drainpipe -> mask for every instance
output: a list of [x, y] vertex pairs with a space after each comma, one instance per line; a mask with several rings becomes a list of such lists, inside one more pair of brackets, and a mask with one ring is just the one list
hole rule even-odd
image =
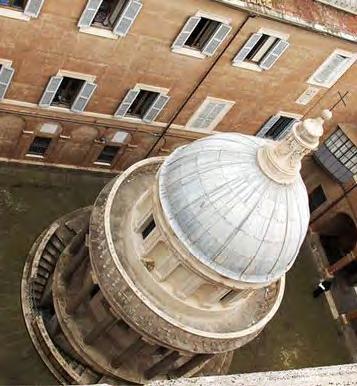
[[249, 14], [247, 17], [238, 29], [233, 35], [230, 39], [226, 46], [213, 62], [206, 72], [204, 74], [197, 83], [173, 116], [168, 123], [156, 140], [144, 158], [147, 158], [151, 156], [154, 150], [160, 141], [166, 134], [168, 130], [179, 115], [196, 92], [201, 85], [206, 79], [212, 70], [230, 46], [233, 41], [250, 19], [257, 16], [253, 14]]

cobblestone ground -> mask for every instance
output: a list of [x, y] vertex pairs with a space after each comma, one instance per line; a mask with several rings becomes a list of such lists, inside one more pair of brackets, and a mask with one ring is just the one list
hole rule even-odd
[[230, 370], [232, 374], [244, 372], [252, 372], [297, 369], [307, 367], [326, 366], [353, 362], [344, 343], [343, 337], [340, 333], [337, 324], [333, 319], [324, 296], [314, 299], [311, 294], [319, 279], [308, 244], [305, 242], [294, 265], [287, 275], [285, 295], [279, 310], [273, 319], [256, 339], [236, 352]]
[[75, 209], [92, 204], [100, 190], [106, 181], [103, 177], [30, 168], [10, 168], [6, 166], [0, 165], [0, 385], [11, 385], [30, 384], [47, 385], [57, 383], [40, 359], [29, 338], [22, 317], [20, 298], [20, 284], [23, 266], [28, 252], [33, 242], [43, 229], [58, 217]]
[[[89, 175], [33, 168], [9, 167], [1, 165], [0, 170], [0, 385], [32, 384], [43, 385], [55, 384], [55, 380], [44, 365], [34, 349], [28, 336], [22, 317], [20, 299], [20, 283], [24, 261], [33, 242], [43, 229], [58, 217], [80, 207], [92, 204], [100, 190], [107, 180], [102, 176]], [[296, 265], [288, 275], [286, 295], [280, 310], [271, 323], [255, 341], [237, 352], [231, 369], [231, 373], [306, 367], [311, 366], [346, 363], [351, 361], [323, 299], [314, 300], [311, 296], [311, 289], [316, 280], [316, 272], [308, 252], [305, 247]]]

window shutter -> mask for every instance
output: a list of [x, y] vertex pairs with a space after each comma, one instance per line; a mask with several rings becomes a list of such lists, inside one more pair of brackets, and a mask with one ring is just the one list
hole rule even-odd
[[129, 109], [131, 105], [139, 94], [140, 90], [130, 89], [119, 106], [117, 110], [114, 115], [116, 117], [120, 118], [125, 116]]
[[155, 119], [166, 105], [170, 98], [169, 96], [160, 94], [156, 99], [152, 105], [148, 110], [144, 116], [143, 119], [144, 122], [149, 122], [147, 123], [154, 121]]
[[319, 83], [327, 83], [332, 79], [334, 75], [337, 75], [339, 71], [338, 71], [345, 61], [347, 61], [346, 57], [342, 56], [343, 55], [336, 54], [329, 59], [326, 65], [322, 65], [322, 68], [313, 79]]
[[283, 138], [288, 134], [292, 127], [298, 120], [296, 119], [292, 119], [292, 120], [284, 129], [284, 130], [274, 139], [279, 140]]
[[224, 103], [212, 102], [208, 102], [201, 112], [200, 112], [198, 116], [190, 125], [191, 128], [198, 129], [208, 129], [212, 123], [223, 110], [226, 106], [226, 104]]
[[44, 0], [28, 0], [25, 7], [24, 12], [25, 15], [29, 15], [28, 16], [37, 18], [38, 17], [44, 2]]
[[138, 15], [143, 5], [141, 1], [135, 0], [129, 0], [124, 9], [122, 13], [119, 17], [113, 29], [113, 33], [120, 36], [125, 37], [128, 32], [134, 21]]
[[199, 22], [201, 18], [199, 17], [190, 17], [185, 24], [183, 28], [177, 37], [172, 45], [172, 48], [179, 48], [183, 47], [186, 41], [195, 28]]
[[229, 25], [225, 24], [221, 24], [217, 29], [216, 31], [209, 40], [208, 40], [203, 49], [202, 52], [205, 55], [210, 56], [214, 55], [214, 54], [219, 46], [224, 40], [227, 36], [231, 30], [233, 28]]
[[97, 86], [95, 83], [93, 83], [86, 81], [83, 85], [72, 105], [71, 107], [71, 111], [76, 112], [83, 112]]
[[258, 137], [264, 137], [265, 135], [279, 119], [280, 117], [280, 115], [273, 115], [263, 126], [258, 132], [256, 135]]
[[60, 76], [52, 76], [50, 80], [39, 103], [40, 108], [41, 107], [49, 107], [51, 104], [62, 81], [64, 77]]
[[3, 64], [0, 69], [0, 100], [2, 100], [3, 99], [8, 88], [15, 71], [14, 69], [8, 66], [4, 66]]
[[89, 0], [87, 3], [86, 7], [83, 12], [78, 23], [79, 28], [80, 27], [90, 27], [97, 12], [103, 0]]
[[267, 70], [271, 68], [273, 65], [289, 46], [288, 42], [284, 40], [279, 40], [269, 51], [264, 57], [260, 63], [259, 66], [263, 69]]
[[238, 64], [244, 61], [247, 56], [249, 53], [254, 47], [262, 36], [262, 34], [260, 33], [255, 33], [250, 36], [250, 37], [246, 42], [241, 49], [236, 55], [233, 60], [233, 64]]

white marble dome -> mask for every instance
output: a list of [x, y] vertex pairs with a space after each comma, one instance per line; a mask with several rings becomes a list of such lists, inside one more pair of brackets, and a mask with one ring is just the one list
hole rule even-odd
[[298, 253], [307, 231], [309, 220], [309, 212], [307, 192], [300, 174], [292, 184], [281, 184], [267, 177], [257, 163], [257, 149], [271, 141], [265, 139], [234, 133], [223, 133], [199, 140], [178, 149], [165, 160], [159, 171], [159, 188], [160, 200], [167, 220], [174, 232], [191, 254], [204, 264], [225, 277], [249, 283], [266, 283], [280, 278], [292, 265]]

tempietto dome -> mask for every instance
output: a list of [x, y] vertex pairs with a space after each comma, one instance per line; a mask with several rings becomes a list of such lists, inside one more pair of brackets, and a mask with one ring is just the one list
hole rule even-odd
[[[177, 237], [191, 254], [202, 263], [216, 272], [228, 278], [249, 283], [268, 283], [280, 278], [292, 265], [298, 253], [307, 231], [309, 220], [308, 196], [299, 172], [303, 155], [318, 146], [318, 138], [322, 133], [322, 117], [315, 120], [309, 119], [295, 126], [290, 134], [280, 143], [265, 139], [232, 133], [214, 135], [194, 142], [178, 149], [166, 159], [159, 172], [159, 187], [160, 201], [167, 220]], [[323, 117], [327, 119], [328, 113], [324, 112]]]

